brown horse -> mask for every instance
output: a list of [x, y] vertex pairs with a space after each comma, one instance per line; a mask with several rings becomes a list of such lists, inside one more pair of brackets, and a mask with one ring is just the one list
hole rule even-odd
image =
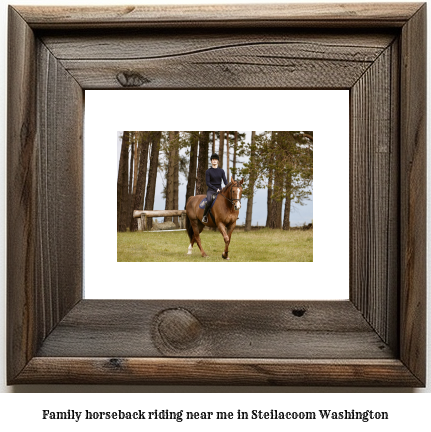
[[230, 183], [221, 190], [216, 199], [210, 211], [214, 217], [215, 223], [212, 217], [208, 212], [208, 221], [205, 225], [202, 220], [204, 209], [199, 206], [206, 195], [198, 195], [189, 198], [186, 205], [186, 227], [190, 242], [188, 249], [188, 254], [192, 254], [192, 249], [195, 242], [197, 243], [203, 257], [208, 257], [203, 249], [201, 243], [200, 234], [205, 226], [212, 227], [217, 227], [220, 232], [223, 236], [225, 243], [225, 249], [222, 255], [223, 259], [229, 260], [228, 249], [232, 233], [235, 227], [241, 205], [242, 188], [243, 180], [235, 181], [232, 177]]

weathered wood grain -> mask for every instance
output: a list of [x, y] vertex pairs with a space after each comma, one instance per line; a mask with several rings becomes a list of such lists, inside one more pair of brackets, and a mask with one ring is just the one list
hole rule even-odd
[[[232, 301], [228, 302], [218, 301], [104, 301], [86, 300], [79, 303], [61, 322], [45, 341], [37, 355], [53, 357], [123, 356], [130, 357], [155, 357], [159, 355], [197, 357], [252, 358], [344, 358], [391, 358], [394, 354], [363, 318], [362, 314], [348, 301], [340, 302], [316, 302]], [[168, 342], [156, 326], [159, 321], [159, 314], [171, 312], [173, 324], [177, 313], [178, 326], [174, 328], [180, 335], [184, 333], [184, 312], [199, 323], [201, 330], [199, 340], [195, 343], [178, 348]]]
[[[378, 58], [351, 90], [351, 153], [350, 176], [350, 255], [350, 298], [384, 341], [389, 342], [390, 329], [397, 326], [397, 313], [396, 302], [390, 301], [393, 292], [392, 287], [397, 285], [398, 268], [397, 264], [398, 226], [395, 206], [398, 201], [398, 176], [390, 169], [398, 165], [398, 139], [392, 125], [397, 117], [398, 105], [392, 98], [397, 94], [390, 91], [399, 84], [393, 81], [392, 66], [399, 61], [391, 44]], [[396, 351], [396, 340], [391, 333], [392, 348]]]
[[209, 5], [152, 6], [86, 7], [52, 7], [40, 8], [32, 6], [20, 6], [19, 11], [22, 16], [33, 28], [42, 29], [54, 29], [71, 27], [76, 28], [154, 27], [202, 27], [215, 26], [219, 28], [229, 26], [254, 27], [258, 26], [337, 27], [402, 27], [406, 21], [418, 10], [420, 3], [379, 3], [335, 4], [291, 3], [287, 4]]
[[416, 387], [421, 385], [400, 360], [349, 360], [327, 359], [321, 360], [255, 359], [226, 359], [216, 358], [212, 359], [192, 358], [98, 358], [46, 358], [34, 357], [18, 379], [16, 383], [65, 383], [74, 384], [78, 383], [95, 384], [101, 383], [118, 384], [154, 384], [221, 385], [261, 385], [272, 386], [276, 385], [295, 386], [344, 386], [351, 387], [353, 383], [358, 386], [381, 387]]
[[81, 297], [82, 293], [83, 240], [83, 90], [42, 43], [37, 42], [37, 67], [38, 75], [37, 98], [38, 113], [37, 124], [38, 132], [37, 136], [36, 177], [35, 181], [38, 205], [35, 214], [37, 226], [36, 246], [35, 250], [36, 260], [34, 288], [39, 294], [37, 298], [38, 308], [44, 319], [43, 338], [48, 334]]
[[393, 289], [400, 286], [399, 255], [400, 241], [399, 237], [400, 229], [400, 210], [399, 206], [400, 200], [400, 149], [401, 145], [400, 136], [400, 75], [401, 73], [399, 65], [400, 53], [400, 42], [398, 38], [390, 45], [391, 69], [390, 73], [391, 79], [391, 86], [389, 90], [391, 97], [390, 115], [391, 121], [390, 133], [391, 151], [391, 155], [389, 158], [388, 175], [387, 179], [388, 183], [387, 195], [388, 199], [387, 210], [388, 210], [387, 221], [388, 242], [387, 243], [387, 286], [385, 294], [386, 296], [384, 305], [386, 316], [386, 333], [385, 341], [392, 347], [393, 351], [399, 353], [400, 343], [399, 339], [400, 315], [400, 306], [399, 289]]
[[34, 355], [45, 338], [82, 295], [82, 127], [83, 91], [76, 82], [33, 35], [31, 29], [14, 10], [9, 9], [9, 75], [8, 116], [10, 120], [8, 130], [8, 354], [8, 376], [15, 376]]
[[287, 44], [293, 45], [289, 51], [292, 58], [303, 58], [324, 60], [355, 61], [374, 61], [378, 56], [396, 37], [396, 31], [390, 29], [376, 33], [370, 32], [358, 33], [347, 29], [342, 32], [325, 31], [321, 30], [319, 32], [290, 29], [279, 29], [271, 31], [263, 29], [245, 30], [226, 29], [216, 32], [203, 29], [167, 31], [145, 31], [141, 29], [126, 31], [112, 31], [107, 34], [103, 31], [93, 31], [65, 32], [60, 36], [51, 32], [39, 32], [41, 40], [58, 60], [129, 60], [158, 59], [175, 56], [183, 56], [227, 48], [239, 48], [243, 46], [255, 46], [261, 49], [261, 57], [270, 56], [266, 51], [266, 45]]
[[[358, 62], [306, 59], [291, 58], [288, 45], [284, 51], [277, 45], [258, 49], [248, 47], [219, 49], [217, 55], [204, 53], [190, 55], [186, 58], [180, 57], [165, 59], [137, 60], [89, 61], [63, 60], [64, 67], [71, 73], [84, 89], [102, 89], [107, 87], [120, 89], [129, 88], [154, 89], [177, 88], [277, 88], [306, 89], [310, 82], [315, 82], [317, 88], [327, 89], [340, 88], [348, 89], [354, 84], [370, 65], [370, 61]], [[121, 80], [123, 75], [130, 76], [132, 80]]]
[[427, 170], [426, 165], [426, 124], [427, 120], [426, 103], [426, 4], [403, 27], [401, 39], [401, 143], [400, 174], [401, 178], [400, 223], [400, 280], [401, 317], [400, 336], [400, 357], [417, 377], [424, 382], [426, 373], [426, 364], [423, 350], [426, 342], [426, 183]]
[[36, 43], [32, 32], [26, 23], [13, 9], [9, 9], [8, 48], [8, 120], [7, 137], [8, 141], [7, 152], [7, 243], [7, 311], [8, 323], [7, 334], [8, 376], [16, 376], [34, 355], [37, 343], [35, 323], [36, 310], [33, 273], [35, 264], [36, 225], [34, 215], [37, 210], [37, 201], [35, 180], [36, 136], [36, 73], [35, 69]]
[[85, 89], [112, 88], [275, 88], [307, 88], [312, 81], [316, 88], [350, 88], [354, 84], [395, 38], [394, 32], [367, 35], [347, 33], [335, 36], [331, 33], [320, 34], [287, 32], [248, 32], [244, 33], [219, 32], [215, 35], [208, 32], [161, 33], [156, 36], [152, 33], [146, 34], [141, 32], [132, 36], [120, 34], [111, 37], [107, 45], [113, 49], [106, 51], [107, 42], [102, 42], [100, 35], [68, 36], [62, 41], [49, 36], [43, 36], [43, 40], [52, 52], [57, 54], [65, 67]]

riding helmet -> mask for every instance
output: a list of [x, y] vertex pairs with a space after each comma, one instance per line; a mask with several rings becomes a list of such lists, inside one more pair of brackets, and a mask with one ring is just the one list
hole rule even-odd
[[210, 159], [213, 160], [214, 159], [219, 160], [219, 156], [218, 155], [214, 153], [215, 154], [212, 154]]

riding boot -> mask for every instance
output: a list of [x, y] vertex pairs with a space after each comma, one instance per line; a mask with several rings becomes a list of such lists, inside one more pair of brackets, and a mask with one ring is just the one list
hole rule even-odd
[[211, 205], [211, 204], [212, 203], [207, 201], [205, 207], [203, 216], [202, 221], [203, 223], [207, 223], [208, 222], [208, 218], [207, 215]]

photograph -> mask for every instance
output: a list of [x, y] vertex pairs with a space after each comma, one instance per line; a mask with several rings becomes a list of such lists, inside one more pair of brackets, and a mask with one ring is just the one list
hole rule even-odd
[[313, 262], [313, 131], [119, 131], [118, 135], [117, 226], [117, 262], [195, 262], [233, 260], [237, 262]]

